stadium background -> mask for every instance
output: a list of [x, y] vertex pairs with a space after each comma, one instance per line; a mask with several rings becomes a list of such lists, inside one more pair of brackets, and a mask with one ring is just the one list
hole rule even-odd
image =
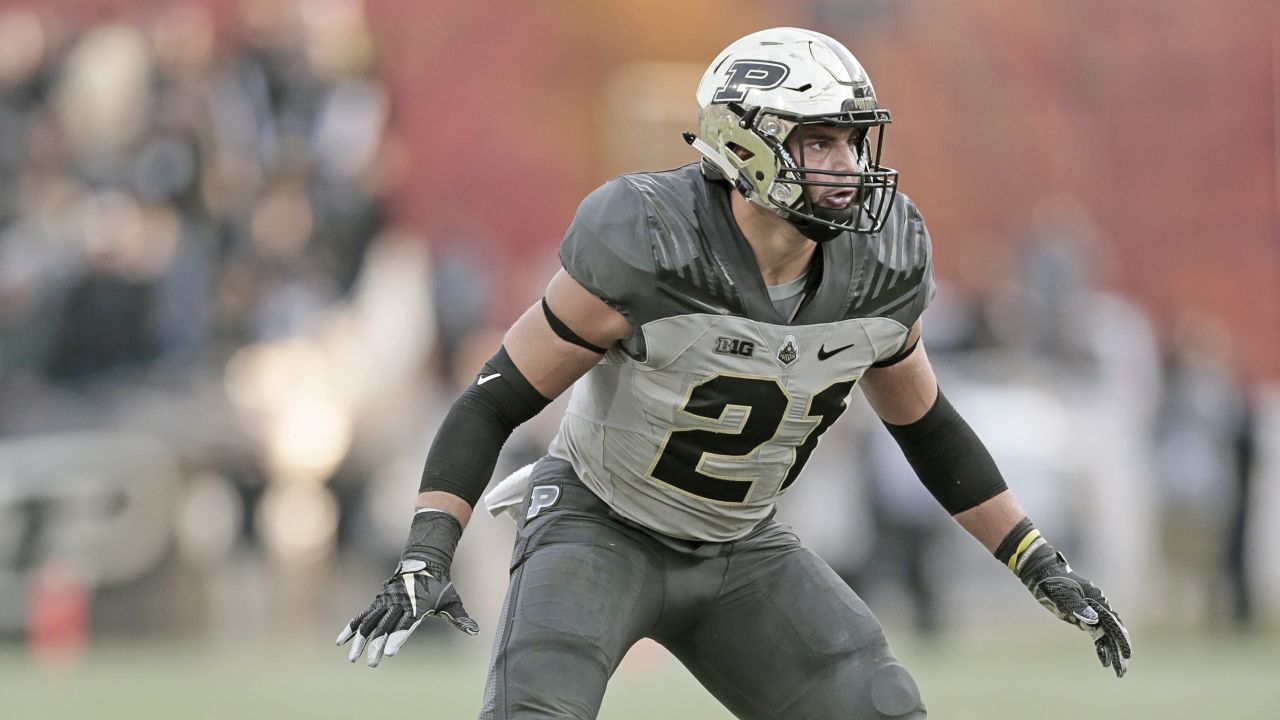
[[[916, 488], [860, 403], [828, 436], [782, 512], [873, 605], [939, 718], [1274, 717], [1280, 661], [1280, 217], [1280, 9], [1265, 0], [997, 1], [429, 1], [1, 2], [0, 7], [0, 717], [343, 717], [369, 710], [467, 718], [477, 706], [510, 543], [510, 522], [477, 516], [459, 553], [458, 581], [485, 634], [476, 642], [425, 628], [403, 655], [376, 671], [348, 666], [330, 641], [394, 563], [431, 431], [454, 394], [556, 268], [555, 247], [580, 197], [616, 172], [670, 167], [693, 159], [677, 132], [696, 126], [693, 89], [706, 62], [738, 35], [775, 24], [810, 26], [843, 40], [865, 64], [894, 117], [885, 155], [929, 220], [943, 289], [927, 321], [931, 354], [960, 409], [978, 428], [1041, 527], [1102, 585], [1134, 629], [1138, 657], [1123, 683], [1096, 667], [1085, 640], [1050, 619]], [[660, 648], [641, 644], [618, 672], [602, 717], [726, 717]], [[557, 422], [554, 406], [515, 437], [501, 465], [508, 470], [535, 456]]]

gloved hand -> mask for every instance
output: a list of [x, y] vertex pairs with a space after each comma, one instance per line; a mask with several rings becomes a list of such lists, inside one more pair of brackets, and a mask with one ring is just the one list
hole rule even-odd
[[394, 656], [421, 622], [427, 616], [443, 616], [456, 628], [472, 636], [480, 632], [477, 623], [469, 617], [449, 576], [449, 569], [462, 529], [458, 520], [446, 512], [432, 509], [422, 509], [415, 513], [408, 542], [397, 568], [367, 609], [354, 617], [336, 638], [338, 646], [355, 637], [348, 657], [353, 663], [368, 644], [367, 665], [375, 668], [384, 656]]
[[1014, 551], [1005, 558], [999, 549], [996, 555], [1006, 562], [1041, 605], [1061, 619], [1087, 632], [1093, 639], [1097, 656], [1104, 667], [1111, 667], [1119, 678], [1125, 674], [1131, 653], [1130, 636], [1116, 612], [1111, 608], [1104, 594], [1090, 581], [1073, 571], [1063, 556], [1044, 541], [1028, 521], [1024, 520], [1008, 536], [1000, 548], [1013, 547]]

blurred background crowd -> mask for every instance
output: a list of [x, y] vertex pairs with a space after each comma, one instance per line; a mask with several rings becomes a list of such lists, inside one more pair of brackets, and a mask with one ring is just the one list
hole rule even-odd
[[[668, 168], [694, 159], [677, 132], [697, 125], [693, 91], [707, 61], [738, 35], [776, 24], [808, 26], [842, 39], [865, 64], [893, 118], [884, 154], [930, 222], [942, 291], [925, 318], [926, 342], [949, 395], [985, 440], [1039, 526], [1101, 583], [1138, 626], [1274, 627], [1280, 605], [1280, 245], [1277, 200], [1280, 17], [1269, 2], [887, 2], [532, 2], [297, 0], [67, 2], [0, 2], [0, 642], [62, 649], [107, 636], [327, 640], [374, 591], [398, 555], [426, 450], [443, 411], [557, 267], [556, 246], [579, 198], [617, 172]], [[879, 611], [936, 638], [974, 607], [1023, 607], [1023, 591], [949, 522], [857, 399], [782, 505], [785, 517]], [[490, 630], [504, 589], [511, 523], [477, 515], [461, 548], [456, 574], [473, 613]], [[499, 471], [536, 459], [558, 425], [558, 403], [512, 438]]]

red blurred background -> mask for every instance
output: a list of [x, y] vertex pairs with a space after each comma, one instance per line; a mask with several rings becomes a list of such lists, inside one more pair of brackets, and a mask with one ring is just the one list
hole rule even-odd
[[[748, 31], [779, 24], [818, 27], [847, 43], [871, 73], [882, 102], [896, 114], [886, 153], [931, 224], [941, 276], [980, 294], [1007, 278], [1018, 242], [1045, 213], [1085, 213], [1096, 224], [1098, 280], [1140, 301], [1162, 333], [1188, 310], [1218, 318], [1230, 326], [1243, 372], [1252, 379], [1280, 375], [1280, 244], [1277, 229], [1277, 104], [1280, 100], [1280, 10], [1268, 0], [1183, 0], [975, 2], [792, 2], [658, 0], [501, 2], [368, 0], [366, 8], [377, 41], [378, 71], [391, 90], [393, 142], [385, 149], [396, 181], [394, 218], [424, 232], [432, 246], [471, 245], [505, 278], [493, 307], [500, 324], [520, 311], [553, 266], [550, 258], [579, 198], [618, 172], [665, 167], [694, 159], [675, 131], [697, 125], [693, 91], [700, 69], [722, 46]], [[154, 11], [162, 3], [134, 0], [45, 3], [81, 23]], [[245, 13], [285, 12], [283, 2], [218, 0], [207, 4], [232, 43]]]
[[[1274, 377], [1280, 370], [1280, 244], [1277, 229], [1277, 5], [1263, 0], [1224, 3], [1195, 0], [968, 2], [859, 3], [870, 10], [823, 10], [824, 3], [712, 2], [592, 2], [476, 3], [442, 1], [419, 3], [373, 2], [369, 7], [385, 35], [384, 70], [393, 83], [397, 123], [410, 157], [398, 208], [403, 217], [427, 229], [434, 242], [447, 243], [458, 222], [472, 223], [495, 243], [510, 268], [550, 253], [580, 197], [612, 174], [692, 159], [674, 131], [660, 139], [666, 146], [644, 148], [654, 160], [639, 167], [621, 166], [610, 146], [619, 140], [601, 99], [612, 80], [632, 62], [688, 63], [697, 70], [722, 47], [745, 32], [775, 24], [815, 25], [845, 41], [863, 61], [896, 121], [888, 136], [890, 162], [902, 171], [903, 187], [923, 207], [935, 239], [940, 274], [975, 291], [994, 286], [1008, 275], [1014, 248], [1037, 210], [1071, 197], [1097, 222], [1102, 282], [1137, 299], [1164, 330], [1186, 309], [1218, 316], [1232, 327], [1247, 375]], [[688, 129], [696, 125], [692, 83], [667, 102]], [[528, 298], [508, 298], [509, 313]]]

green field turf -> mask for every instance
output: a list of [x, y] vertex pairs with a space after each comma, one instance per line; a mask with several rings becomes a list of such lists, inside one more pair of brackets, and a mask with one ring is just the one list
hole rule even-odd
[[[460, 651], [460, 645], [437, 638], [424, 638], [376, 670], [346, 664], [340, 651], [323, 643], [279, 652], [237, 652], [170, 645], [101, 643], [73, 670], [41, 669], [20, 645], [0, 645], [0, 718], [43, 720], [154, 719], [330, 719], [364, 717], [376, 710], [383, 717], [447, 719], [474, 717], [482, 691], [485, 657], [476, 646]], [[894, 647], [917, 677], [933, 717], [945, 720], [1067, 719], [1274, 720], [1280, 717], [1280, 636], [1221, 639], [1140, 630], [1134, 635], [1138, 651], [1129, 676], [1120, 682], [1097, 665], [1083, 636], [1035, 629], [1036, 635], [1014, 632], [961, 635], [933, 645], [899, 640]], [[729, 715], [664, 652], [652, 646], [626, 661], [611, 685], [600, 717], [615, 720], [662, 718], [728, 719]]]

